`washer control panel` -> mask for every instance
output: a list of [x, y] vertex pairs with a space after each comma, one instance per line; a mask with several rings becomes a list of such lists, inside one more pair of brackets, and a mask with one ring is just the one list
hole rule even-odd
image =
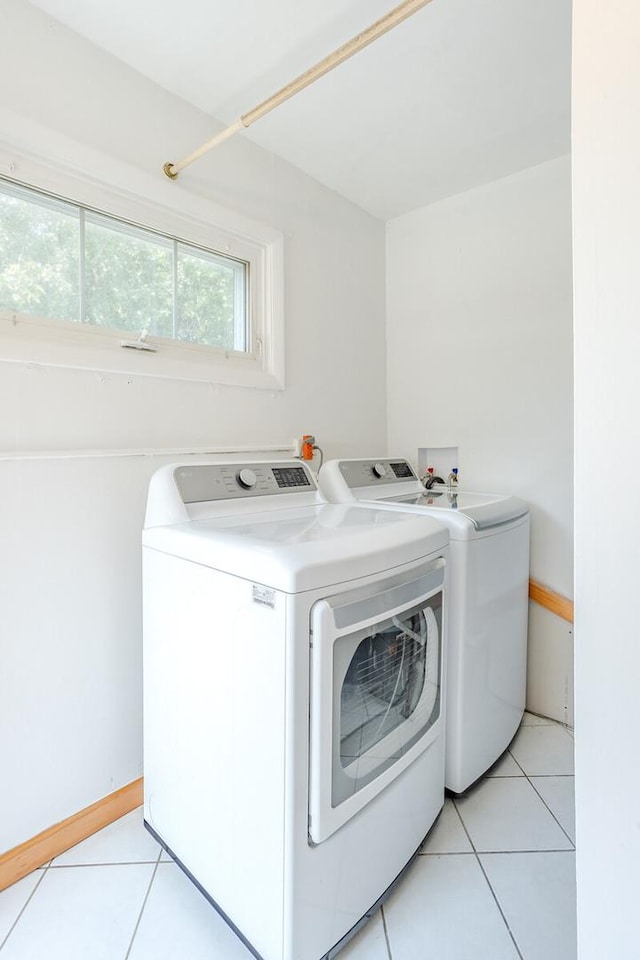
[[286, 462], [268, 463], [209, 464], [181, 465], [174, 470], [174, 478], [182, 500], [185, 504], [298, 492], [314, 492], [317, 488], [316, 481], [308, 468], [302, 463], [287, 461]]
[[355, 488], [368, 486], [393, 484], [418, 479], [409, 462], [405, 460], [392, 459], [377, 460], [339, 461], [339, 469], [349, 488]]

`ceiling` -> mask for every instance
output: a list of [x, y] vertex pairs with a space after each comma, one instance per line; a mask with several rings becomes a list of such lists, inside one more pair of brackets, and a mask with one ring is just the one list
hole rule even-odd
[[[351, 59], [241, 134], [278, 155], [383, 220], [567, 153], [570, 147], [571, 0], [433, 0], [426, 7]], [[108, 0], [31, 0], [37, 6], [154, 81], [225, 123], [230, 123], [390, 10], [399, 0], [228, 0], [224, 4], [215, 0]]]

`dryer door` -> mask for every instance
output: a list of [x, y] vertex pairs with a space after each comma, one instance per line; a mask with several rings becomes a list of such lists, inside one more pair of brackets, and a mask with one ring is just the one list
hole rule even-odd
[[319, 601], [311, 608], [312, 656], [309, 838], [316, 844], [323, 841], [359, 811], [405, 769], [439, 734], [436, 724], [441, 714], [442, 650], [442, 625], [444, 560], [439, 558], [402, 577], [389, 578], [374, 586]]

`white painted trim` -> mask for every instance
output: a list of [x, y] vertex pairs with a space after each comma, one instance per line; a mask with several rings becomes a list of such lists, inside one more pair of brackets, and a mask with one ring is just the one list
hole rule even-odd
[[174, 448], [142, 448], [91, 450], [12, 451], [0, 452], [0, 462], [9, 461], [87, 459], [140, 457], [195, 456], [237, 454], [259, 454], [270, 453], [286, 454], [288, 458], [298, 455], [298, 442], [294, 440], [287, 444], [254, 446], [248, 445], [233, 445]]

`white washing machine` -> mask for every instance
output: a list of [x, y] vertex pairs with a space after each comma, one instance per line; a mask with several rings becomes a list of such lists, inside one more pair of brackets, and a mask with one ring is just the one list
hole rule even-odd
[[519, 726], [525, 706], [526, 679], [529, 559], [529, 511], [526, 503], [514, 497], [451, 491], [442, 486], [427, 491], [406, 459], [330, 461], [320, 469], [320, 491], [333, 502], [362, 502], [397, 510], [407, 510], [437, 518], [448, 527], [450, 535], [450, 614], [448, 624], [446, 750], [445, 786], [454, 793], [462, 793], [484, 773], [504, 752]]
[[146, 825], [258, 957], [268, 960], [315, 960], [331, 957], [375, 909], [416, 852], [442, 806], [444, 793], [443, 677], [446, 566], [449, 536], [445, 527], [427, 516], [321, 502], [312, 473], [298, 461], [277, 463], [185, 464], [163, 467], [151, 480], [143, 540], [144, 624], [144, 772]]

